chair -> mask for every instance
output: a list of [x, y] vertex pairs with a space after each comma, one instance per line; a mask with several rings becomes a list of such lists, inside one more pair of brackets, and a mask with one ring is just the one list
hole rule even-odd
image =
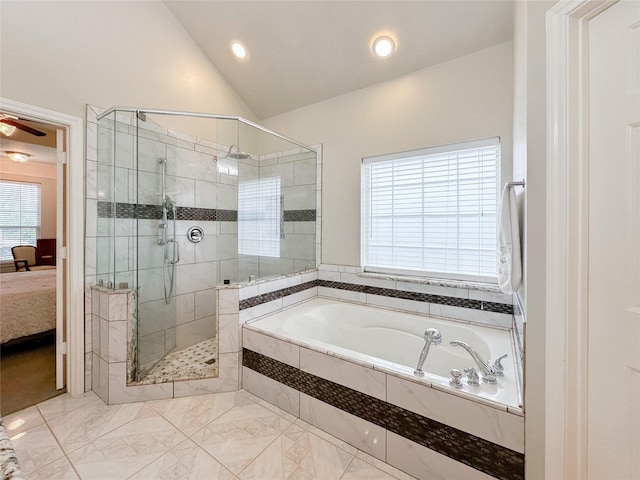
[[54, 269], [57, 267], [50, 265], [40, 265], [36, 263], [37, 253], [37, 248], [31, 245], [21, 245], [12, 247], [12, 255], [13, 255], [16, 272], [25, 271]]

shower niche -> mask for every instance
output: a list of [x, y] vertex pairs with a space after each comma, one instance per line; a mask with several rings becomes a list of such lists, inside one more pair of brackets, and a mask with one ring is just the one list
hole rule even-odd
[[218, 323], [216, 317], [216, 285], [242, 283], [316, 268], [319, 258], [317, 212], [319, 159], [315, 150], [241, 118], [209, 114], [118, 108], [113, 108], [98, 116], [97, 213], [96, 268], [98, 283], [109, 289], [127, 289], [133, 294], [135, 309], [129, 320], [127, 354], [127, 385], [141, 385], [218, 377]]

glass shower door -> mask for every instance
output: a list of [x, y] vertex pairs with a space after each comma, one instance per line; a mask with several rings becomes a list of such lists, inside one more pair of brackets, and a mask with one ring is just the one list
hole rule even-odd
[[138, 298], [137, 321], [137, 382], [152, 383], [217, 376], [217, 349], [215, 307], [215, 286], [218, 282], [217, 245], [218, 228], [215, 222], [216, 172], [214, 152], [186, 133], [176, 133], [161, 126], [166, 117], [158, 115], [148, 115], [137, 118], [136, 222], [137, 228], [136, 249]]

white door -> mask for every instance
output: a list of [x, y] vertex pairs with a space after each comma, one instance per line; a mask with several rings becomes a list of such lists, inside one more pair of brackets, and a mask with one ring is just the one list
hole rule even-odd
[[57, 155], [56, 216], [56, 321], [56, 389], [62, 389], [65, 385], [65, 365], [64, 361], [67, 349], [65, 326], [67, 296], [65, 291], [66, 259], [66, 236], [65, 227], [66, 211], [65, 198], [67, 152], [66, 145], [66, 131], [58, 127], [56, 142]]
[[589, 173], [588, 370], [588, 471], [590, 479], [640, 479], [640, 0], [621, 0], [589, 21]]

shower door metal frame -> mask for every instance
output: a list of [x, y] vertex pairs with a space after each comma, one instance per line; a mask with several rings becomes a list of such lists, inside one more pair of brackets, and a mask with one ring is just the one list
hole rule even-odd
[[221, 120], [228, 120], [237, 121], [296, 145], [314, 152], [318, 150], [278, 133], [268, 129], [256, 123], [242, 117], [198, 112], [176, 111], [156, 109], [137, 108], [121, 106], [114, 106], [97, 116], [98, 121], [111, 113], [120, 111], [125, 112], [133, 112], [137, 116], [141, 114], [153, 114], [162, 115], [181, 116], [212, 119]]

